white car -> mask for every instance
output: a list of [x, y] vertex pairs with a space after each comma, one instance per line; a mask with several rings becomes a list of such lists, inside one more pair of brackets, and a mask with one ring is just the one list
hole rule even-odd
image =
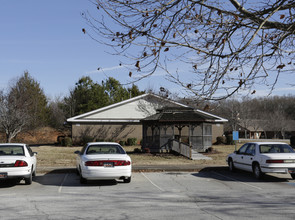
[[234, 171], [236, 168], [247, 171], [253, 172], [254, 176], [258, 179], [262, 177], [264, 173], [280, 173], [285, 174], [289, 173], [294, 180], [295, 178], [295, 153], [293, 149], [288, 145], [284, 143], [274, 142], [255, 142], [251, 143], [246, 143], [237, 151], [228, 155], [227, 161], [230, 171]]
[[89, 180], [96, 180], [119, 179], [123, 179], [124, 183], [129, 183], [131, 180], [131, 158], [127, 154], [123, 148], [118, 143], [110, 142], [92, 142], [87, 144], [83, 147], [81, 151], [76, 151], [77, 156], [76, 165], [77, 171], [80, 176], [80, 182], [85, 183]]
[[26, 185], [30, 185], [32, 182], [32, 178], [36, 173], [36, 163], [37, 165], [36, 154], [38, 153], [33, 152], [29, 146], [25, 144], [15, 143], [6, 143], [4, 144], [0, 144], [0, 179], [16, 179], [20, 180], [24, 179]]

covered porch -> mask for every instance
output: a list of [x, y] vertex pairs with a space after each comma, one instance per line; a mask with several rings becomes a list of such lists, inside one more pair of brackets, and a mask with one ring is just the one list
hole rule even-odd
[[141, 120], [143, 127], [143, 134], [142, 147], [143, 149], [148, 148], [152, 152], [160, 152], [163, 150], [173, 150], [178, 145], [179, 153], [183, 154], [184, 151], [189, 151], [188, 148], [198, 152], [206, 152], [212, 145], [212, 125], [215, 123], [220, 123], [219, 118], [209, 114], [204, 114], [203, 112], [197, 111], [192, 108], [165, 108], [158, 111], [156, 114]]

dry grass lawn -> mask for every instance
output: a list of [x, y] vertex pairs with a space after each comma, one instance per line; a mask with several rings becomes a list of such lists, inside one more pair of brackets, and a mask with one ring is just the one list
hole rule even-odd
[[37, 166], [40, 167], [73, 167], [75, 166], [76, 154], [73, 153], [77, 150], [81, 150], [81, 147], [66, 147], [46, 146], [42, 146], [38, 147], [31, 147], [33, 151], [38, 153], [37, 156]]
[[[226, 156], [230, 153], [234, 151], [235, 147], [234, 145], [217, 145], [213, 147], [213, 152], [205, 154], [213, 159], [211, 160], [190, 160], [182, 156], [178, 156], [170, 154], [156, 154], [134, 153], [134, 149], [139, 148], [141, 146], [124, 147], [127, 152], [130, 156], [132, 160], [133, 165], [164, 165], [162, 164], [169, 165], [193, 164], [216, 165], [226, 165]], [[37, 158], [39, 167], [75, 167], [76, 154], [74, 152], [81, 149], [81, 147], [69, 147], [47, 146], [42, 146], [38, 147], [32, 147], [33, 151], [38, 153]]]

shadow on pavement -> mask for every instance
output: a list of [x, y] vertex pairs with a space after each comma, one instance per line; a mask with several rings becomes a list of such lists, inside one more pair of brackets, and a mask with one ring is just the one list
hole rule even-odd
[[22, 184], [20, 183], [19, 182], [19, 181], [11, 179], [7, 179], [9, 180], [1, 180], [0, 183], [0, 188], [7, 188], [14, 187], [16, 185]]
[[265, 174], [261, 179], [256, 179], [251, 172], [241, 171], [243, 170], [237, 170], [233, 172], [230, 172], [228, 168], [228, 167], [221, 166], [223, 167], [215, 166], [217, 167], [207, 167], [202, 169], [197, 173], [193, 173], [192, 175], [197, 177], [206, 178], [210, 178], [215, 179], [221, 181], [226, 181], [230, 182], [234, 181], [249, 182], [290, 182], [288, 181], [293, 179], [287, 175], [281, 176], [277, 176]]
[[24, 181], [25, 180], [11, 179], [1, 179], [0, 182], [0, 188], [8, 188], [13, 187], [17, 185], [21, 185], [25, 186], [26, 185]]
[[43, 185], [56, 186], [77, 187], [91, 187], [96, 186], [94, 187], [101, 186], [112, 186], [122, 182], [119, 181], [113, 180], [88, 180], [87, 183], [83, 184], [80, 183], [80, 178], [76, 173], [76, 169], [70, 169], [69, 172], [64, 172], [64, 169], [57, 169], [49, 172], [43, 175], [39, 175], [35, 177], [34, 177], [33, 181]]

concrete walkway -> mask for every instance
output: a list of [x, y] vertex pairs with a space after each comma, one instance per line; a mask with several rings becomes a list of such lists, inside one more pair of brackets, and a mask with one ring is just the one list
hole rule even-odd
[[192, 149], [192, 158], [190, 159], [195, 160], [212, 160], [212, 158], [206, 156], [200, 153], [199, 153], [196, 151]]

